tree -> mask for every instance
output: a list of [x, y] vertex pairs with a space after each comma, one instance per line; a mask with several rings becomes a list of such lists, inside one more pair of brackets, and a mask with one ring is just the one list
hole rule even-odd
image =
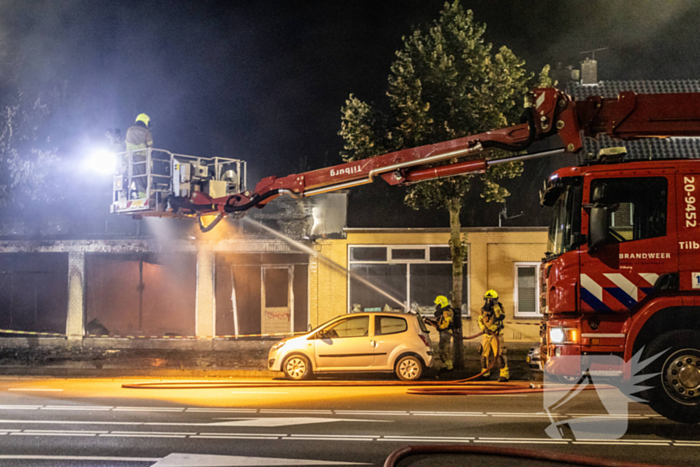
[[[385, 113], [351, 95], [342, 109], [341, 134], [345, 141], [341, 155], [345, 161], [358, 160], [392, 151], [454, 139], [514, 124], [522, 113], [522, 99], [534, 80], [533, 75], [525, 70], [524, 62], [505, 46], [494, 53], [492, 45], [484, 42], [485, 25], [476, 22], [472, 11], [463, 9], [457, 1], [446, 3], [438, 18], [425, 27], [419, 27], [403, 39], [403, 48], [395, 53], [397, 57], [391, 65], [388, 83], [389, 112]], [[499, 183], [501, 179], [518, 177], [522, 172], [521, 162], [495, 165], [482, 175], [469, 175], [419, 183], [408, 188], [404, 203], [415, 209], [445, 209], [449, 213], [451, 254], [453, 266], [452, 304], [456, 311], [461, 309], [464, 259], [466, 254], [466, 240], [461, 233], [460, 213], [465, 195], [477, 184], [481, 189], [481, 197], [488, 202], [503, 202], [510, 193]], [[461, 328], [455, 335], [455, 366], [463, 366]], [[540, 74], [541, 84], [547, 84], [548, 66]], [[492, 151], [490, 158], [506, 157], [506, 151]]]
[[42, 202], [56, 199], [57, 193], [51, 188], [56, 186], [52, 173], [58, 160], [58, 148], [51, 134], [51, 122], [58, 97], [57, 91], [40, 94], [33, 98], [23, 91], [13, 91], [9, 99], [0, 108], [0, 205], [12, 204], [18, 207], [23, 207], [34, 201]]

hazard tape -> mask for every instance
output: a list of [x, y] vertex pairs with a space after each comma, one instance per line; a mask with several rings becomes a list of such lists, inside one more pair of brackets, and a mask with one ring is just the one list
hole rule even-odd
[[12, 330], [0, 329], [0, 333], [19, 334], [39, 335], [42, 336], [61, 337], [65, 337], [68, 335], [64, 334], [56, 333], [41, 332], [23, 331]]
[[69, 334], [41, 332], [0, 329], [0, 334], [10, 334], [33, 335], [55, 337], [77, 337], [100, 338], [144, 339], [235, 339], [253, 337], [281, 337], [305, 334], [308, 332], [282, 333], [252, 334], [240, 335], [227, 335], [205, 336], [159, 336], [123, 335], [89, 335]]

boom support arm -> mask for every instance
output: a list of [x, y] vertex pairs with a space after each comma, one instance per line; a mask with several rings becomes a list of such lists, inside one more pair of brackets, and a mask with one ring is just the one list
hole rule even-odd
[[[190, 202], [182, 207], [192, 213], [203, 214], [219, 213], [218, 220], [229, 214], [244, 212], [253, 207], [262, 207], [276, 197], [285, 194], [299, 198], [371, 183], [378, 175], [391, 185], [405, 185], [422, 181], [467, 174], [484, 172], [493, 161], [484, 157], [490, 149], [499, 148], [514, 152], [526, 150], [534, 141], [560, 134], [566, 152], [575, 153], [582, 148], [582, 134], [593, 138], [602, 133], [616, 139], [634, 139], [647, 137], [700, 136], [700, 93], [662, 94], [637, 94], [633, 92], [622, 92], [617, 98], [605, 99], [595, 95], [579, 102], [555, 88], [537, 88], [526, 100], [527, 123], [425, 146], [401, 150], [370, 158], [280, 178], [273, 176], [262, 179], [252, 192], [214, 199], [202, 193], [195, 193]], [[512, 155], [497, 162], [508, 162], [539, 155]], [[434, 166], [447, 160], [449, 164]], [[468, 160], [459, 162], [460, 157]]]

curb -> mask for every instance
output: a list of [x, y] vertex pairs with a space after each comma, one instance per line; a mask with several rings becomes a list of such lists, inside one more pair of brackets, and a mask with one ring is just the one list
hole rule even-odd
[[70, 378], [84, 378], [137, 377], [201, 377], [224, 378], [274, 378], [281, 377], [283, 373], [266, 370], [256, 370], [224, 369], [208, 370], [188, 369], [184, 370], [164, 369], [105, 368], [99, 369], [95, 368], [51, 367], [0, 366], [0, 376], [40, 376]]

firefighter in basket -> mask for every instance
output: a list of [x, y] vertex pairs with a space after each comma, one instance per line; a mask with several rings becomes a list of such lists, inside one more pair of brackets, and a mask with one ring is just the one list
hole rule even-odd
[[425, 318], [424, 321], [428, 324], [435, 327], [439, 332], [439, 356], [444, 365], [440, 371], [453, 371], [452, 350], [451, 345], [452, 331], [454, 328], [454, 311], [451, 307], [448, 300], [445, 296], [441, 295], [436, 297], [435, 302], [436, 308], [434, 320]]
[[481, 356], [481, 364], [483, 373], [482, 378], [486, 379], [490, 378], [490, 371], [486, 371], [489, 367], [490, 359], [495, 357], [499, 353], [495, 366], [500, 369], [499, 382], [505, 382], [509, 381], [509, 371], [503, 334], [505, 314], [503, 306], [498, 300], [498, 293], [494, 290], [488, 290], [484, 296], [485, 302], [478, 320], [479, 328], [483, 332], [481, 344], [479, 348], [479, 352]]

